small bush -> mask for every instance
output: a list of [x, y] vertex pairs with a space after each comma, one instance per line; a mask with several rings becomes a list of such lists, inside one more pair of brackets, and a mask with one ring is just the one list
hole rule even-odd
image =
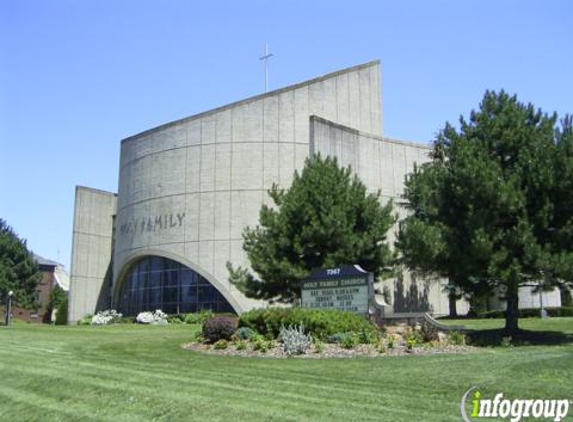
[[324, 343], [319, 339], [314, 339], [314, 343], [315, 353], [316, 353], [320, 354], [324, 352]]
[[466, 336], [462, 332], [456, 331], [452, 331], [447, 334], [448, 340], [449, 343], [453, 345], [465, 345], [466, 343]]
[[154, 312], [150, 312], [148, 311], [139, 313], [135, 319], [137, 323], [143, 324], [164, 325], [168, 324], [168, 316], [162, 311], [158, 309]]
[[439, 340], [439, 332], [438, 328], [431, 324], [423, 320], [420, 325], [419, 333], [422, 341], [426, 343]]
[[135, 318], [132, 316], [122, 316], [122, 317], [118, 319], [117, 323], [126, 324], [131, 324], [135, 323]]
[[395, 344], [395, 337], [391, 334], [390, 333], [387, 337], [386, 343], [388, 348], [391, 349], [393, 349]]
[[214, 343], [214, 349], [219, 350], [227, 349], [228, 345], [228, 341], [224, 339], [220, 339]]
[[269, 349], [271, 349], [273, 345], [272, 341], [270, 341], [262, 339], [257, 339], [253, 344], [253, 350], [258, 351], [262, 353], [266, 353]]
[[380, 339], [379, 333], [377, 331], [373, 331], [365, 330], [364, 329], [358, 333], [358, 340], [360, 344], [378, 344], [378, 343]]
[[342, 340], [340, 344], [343, 348], [350, 349], [351, 349], [355, 347], [359, 344], [359, 338], [353, 333], [347, 333]]
[[241, 351], [241, 350], [245, 350], [247, 347], [247, 342], [242, 340], [239, 340], [236, 344], [236, 350]]
[[503, 337], [501, 341], [500, 346], [505, 347], [511, 347], [512, 345], [512, 337], [510, 336], [506, 336], [508, 337]]
[[264, 335], [276, 339], [280, 332], [281, 327], [286, 326], [304, 324], [307, 333], [324, 341], [336, 333], [351, 332], [359, 333], [363, 331], [373, 333], [377, 333], [377, 327], [372, 323], [362, 316], [348, 311], [343, 311], [331, 309], [287, 308], [272, 307], [252, 310], [244, 313], [240, 316], [239, 323], [239, 327], [248, 327]]
[[197, 313], [189, 313], [184, 316], [184, 322], [187, 324], [202, 324], [207, 320], [213, 316], [213, 312], [211, 310], [205, 309]]
[[168, 322], [171, 323], [175, 324], [184, 323], [185, 315], [183, 314], [171, 314], [173, 315], [168, 315], [167, 318]]
[[410, 338], [406, 340], [406, 346], [407, 350], [412, 350], [414, 346], [415, 346], [419, 343], [418, 342], [416, 338]]
[[87, 314], [79, 320], [77, 321], [77, 325], [83, 326], [92, 324], [91, 323], [91, 319], [92, 321], [93, 315], [91, 314]]
[[252, 336], [256, 334], [255, 331], [248, 327], [241, 327], [236, 330], [235, 334], [239, 340], [250, 340]]
[[422, 337], [419, 331], [412, 327], [408, 327], [408, 329], [405, 335], [404, 334], [404, 339], [406, 343], [407, 348], [411, 351], [412, 347], [422, 343], [423, 341]]
[[346, 333], [336, 333], [328, 337], [327, 342], [331, 344], [337, 344], [341, 343], [346, 336]]
[[100, 311], [92, 317], [90, 324], [93, 325], [107, 325], [116, 323], [120, 323], [123, 316], [122, 314], [113, 309], [110, 310]]
[[296, 355], [305, 353], [312, 343], [312, 339], [310, 335], [304, 333], [304, 327], [302, 324], [299, 326], [291, 326], [287, 328], [282, 327], [279, 336], [282, 342], [284, 352], [288, 355]]
[[204, 341], [202, 330], [198, 329], [194, 331], [193, 330], [191, 337], [191, 341], [194, 342], [200, 343]]
[[203, 327], [203, 336], [208, 342], [213, 343], [219, 340], [223, 339], [229, 341], [234, 333], [237, 327], [237, 322], [236, 318], [224, 316], [214, 316], [204, 322]]

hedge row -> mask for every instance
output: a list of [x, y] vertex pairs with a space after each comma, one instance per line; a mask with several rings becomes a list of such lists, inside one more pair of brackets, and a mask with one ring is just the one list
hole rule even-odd
[[279, 335], [280, 330], [282, 326], [298, 325], [303, 324], [306, 332], [325, 341], [328, 337], [338, 333], [354, 332], [359, 333], [373, 333], [377, 331], [377, 327], [363, 316], [346, 311], [342, 311], [331, 309], [287, 308], [270, 307], [270, 308], [255, 309], [241, 314], [239, 320], [239, 327], [248, 327], [263, 335], [275, 338]]
[[[573, 307], [548, 307], [544, 308], [547, 312], [548, 316], [553, 317], [569, 317], [573, 316]], [[518, 309], [518, 317], [523, 318], [540, 317], [540, 309], [528, 308]], [[489, 311], [478, 314], [477, 318], [505, 318], [505, 311], [499, 310]]]

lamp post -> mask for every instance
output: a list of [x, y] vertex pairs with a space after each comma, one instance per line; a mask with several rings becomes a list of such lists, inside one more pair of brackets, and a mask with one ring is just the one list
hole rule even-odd
[[12, 300], [13, 292], [11, 289], [8, 293], [7, 297], [6, 306], [6, 314], [5, 325], [8, 326], [10, 325], [11, 319], [11, 312]]

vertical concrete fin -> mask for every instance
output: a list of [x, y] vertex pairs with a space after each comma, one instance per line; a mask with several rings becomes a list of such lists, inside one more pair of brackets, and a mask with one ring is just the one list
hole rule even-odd
[[99, 308], [107, 308], [109, 303], [109, 295], [108, 282], [111, 276], [111, 269], [114, 223], [117, 204], [117, 195], [112, 193], [86, 187], [76, 186], [73, 232], [68, 317], [69, 323], [74, 323], [87, 314], [93, 314]]

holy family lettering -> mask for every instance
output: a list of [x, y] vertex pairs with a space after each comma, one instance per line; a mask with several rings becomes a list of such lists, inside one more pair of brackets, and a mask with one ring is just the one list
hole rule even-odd
[[150, 216], [137, 219], [133, 219], [125, 223], [120, 226], [120, 233], [123, 235], [147, 232], [155, 232], [159, 230], [174, 229], [172, 228], [182, 227], [185, 216], [185, 212], [181, 213], [167, 214], [156, 216]]

